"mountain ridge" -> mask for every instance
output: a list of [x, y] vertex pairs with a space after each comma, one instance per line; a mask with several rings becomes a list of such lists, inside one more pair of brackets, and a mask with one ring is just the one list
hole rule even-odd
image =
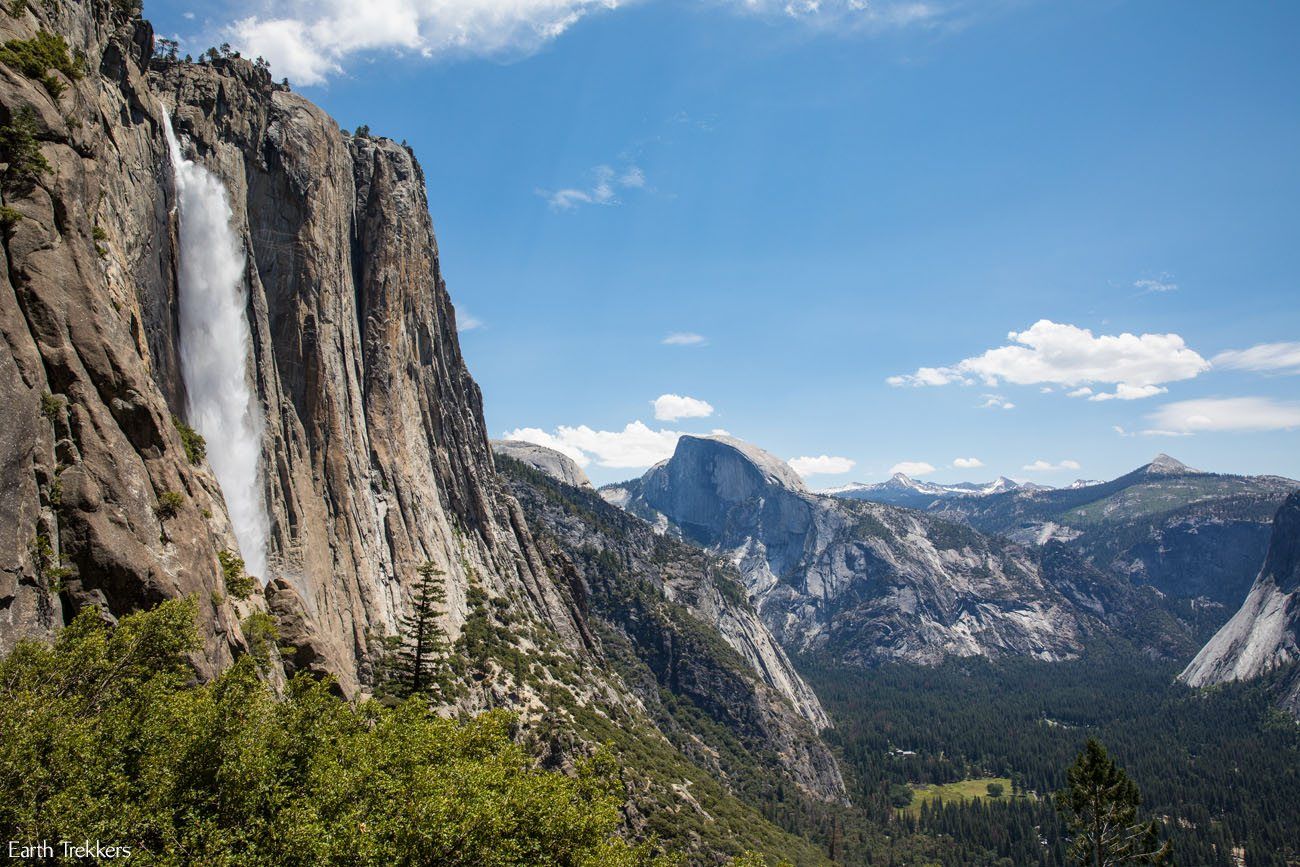
[[[799, 653], [832, 647], [858, 662], [895, 660], [933, 664], [950, 655], [1029, 655], [1046, 660], [1075, 656], [1091, 635], [1106, 631], [1107, 618], [1131, 618], [1140, 604], [1134, 590], [1081, 564], [1062, 590], [1049, 579], [1039, 554], [926, 513], [884, 504], [834, 498], [783, 485], [747, 460], [758, 448], [740, 451], [707, 437], [682, 436], [672, 457], [637, 480], [602, 489], [602, 495], [652, 524], [659, 532], [676, 534], [729, 559], [742, 571], [749, 594], [765, 621], [789, 651]], [[1166, 623], [1176, 647], [1189, 640], [1184, 626], [1171, 619]], [[1149, 640], [1163, 646], [1168, 635], [1163, 633]]]

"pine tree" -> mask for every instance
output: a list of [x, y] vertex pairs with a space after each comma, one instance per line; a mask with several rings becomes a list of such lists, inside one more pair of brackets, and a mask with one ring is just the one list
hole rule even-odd
[[385, 640], [375, 692], [403, 698], [434, 692], [441, 686], [440, 680], [445, 668], [448, 645], [439, 620], [446, 597], [441, 571], [431, 562], [427, 561], [418, 568], [419, 579], [414, 589], [409, 612], [400, 619], [398, 635]]
[[1091, 737], [1067, 774], [1068, 786], [1054, 795], [1055, 803], [1072, 835], [1069, 852], [1072, 863], [1084, 867], [1116, 867], [1120, 865], [1169, 863], [1171, 856], [1170, 843], [1160, 842], [1157, 822], [1139, 822], [1137, 816], [1141, 798], [1138, 787], [1112, 759], [1099, 741]]

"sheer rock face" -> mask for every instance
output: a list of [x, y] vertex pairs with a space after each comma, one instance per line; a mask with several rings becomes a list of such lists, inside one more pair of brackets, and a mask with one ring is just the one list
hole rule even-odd
[[[361, 687], [372, 635], [392, 633], [417, 565], [429, 559], [448, 575], [448, 630], [456, 637], [471, 582], [516, 601], [516, 611], [576, 650], [582, 647], [572, 611], [547, 577], [517, 504], [499, 490], [484, 429], [480, 395], [460, 356], [451, 304], [441, 277], [421, 171], [409, 151], [391, 141], [349, 136], [314, 105], [272, 84], [267, 73], [240, 59], [149, 68], [151, 28], [90, 4], [55, 4], [17, 19], [0, 16], [0, 37], [7, 39], [53, 29], [86, 54], [91, 72], [56, 100], [39, 84], [0, 66], [0, 100], [7, 118], [30, 106], [50, 169], [25, 190], [6, 182], [4, 204], [23, 216], [5, 235], [0, 386], [9, 410], [0, 421], [0, 450], [6, 489], [0, 519], [0, 650], [22, 636], [49, 636], [74, 610], [92, 601], [114, 615], [186, 594], [198, 598], [205, 640], [200, 669], [210, 675], [245, 647], [238, 620], [265, 600], [231, 601], [215, 555], [236, 547], [217, 482], [206, 464], [190, 465], [170, 416], [184, 414], [185, 396], [177, 352], [176, 214], [161, 112], [170, 112], [185, 150], [223, 180], [245, 248], [254, 359], [250, 372], [267, 419], [263, 448], [266, 506], [271, 519], [270, 598], [292, 652], [284, 662], [334, 674], [349, 695]], [[175, 518], [157, 516], [158, 496], [179, 491], [185, 499]]]
[[[1300, 491], [1291, 495], [1277, 513], [1273, 523], [1273, 532], [1265, 563], [1240, 610], [1213, 637], [1180, 675], [1180, 679], [1193, 687], [1208, 686], [1230, 681], [1256, 678], [1274, 669], [1300, 660]], [[1300, 680], [1283, 701], [1294, 712], [1300, 715]]]
[[[784, 773], [799, 787], [820, 800], [844, 800], [846, 791], [838, 767], [816, 732], [831, 725], [820, 703], [745, 597], [738, 570], [695, 546], [655, 533], [651, 526], [605, 502], [595, 491], [570, 485], [530, 463], [499, 456], [503, 474], [559, 572], [569, 573], [596, 645], [671, 739], [682, 726], [664, 708], [679, 702], [698, 709], [742, 740], [756, 764], [769, 763], [768, 772]], [[699, 764], [709, 767], [725, 745], [709, 743], [711, 729], [674, 738]]]
[[783, 462], [751, 446], [740, 448], [727, 438], [683, 436], [673, 457], [625, 488], [627, 509], [732, 559], [744, 576], [751, 597], [767, 625], [786, 647], [800, 651], [830, 649], [852, 661], [895, 660], [933, 664], [949, 656], [1025, 655], [1051, 660], [1075, 655], [1094, 622], [1045, 580], [1035, 557], [1024, 550], [922, 514], [873, 503], [840, 500], [808, 493], [801, 484], [789, 484], [772, 467]]
[[317, 630], [313, 651], [331, 671], [346, 672], [367, 656], [369, 636], [394, 632], [407, 585], [419, 564], [429, 559], [447, 574], [452, 638], [466, 613], [466, 593], [472, 580], [482, 580], [493, 597], [523, 588], [524, 613], [547, 623], [576, 648], [577, 630], [565, 603], [548, 581], [515, 503], [498, 492], [482, 418], [481, 397], [460, 356], [453, 309], [441, 278], [420, 168], [407, 149], [387, 140], [347, 136], [320, 110], [297, 95], [261, 87], [254, 70], [233, 61], [222, 70], [179, 64], [155, 76], [155, 89], [176, 106], [176, 130], [229, 186], [237, 225], [246, 226], [259, 388], [268, 419], [265, 447], [273, 541], [272, 572], [294, 586]]
[[[57, 97], [39, 83], [0, 66], [0, 118], [8, 125], [27, 114], [49, 170], [36, 169], [26, 182], [7, 170], [2, 191], [10, 219], [3, 235], [4, 265], [0, 279], [0, 401], [0, 456], [5, 494], [0, 499], [0, 651], [24, 637], [48, 637], [79, 607], [95, 603], [109, 616], [178, 596], [196, 597], [204, 644], [196, 659], [201, 673], [211, 674], [245, 646], [238, 619], [259, 601], [235, 603], [225, 595], [215, 552], [235, 545], [216, 482], [208, 467], [190, 465], [170, 416], [180, 404], [174, 347], [148, 333], [162, 323], [174, 335], [172, 228], [164, 145], [142, 70], [153, 40], [148, 25], [112, 17], [108, 8], [54, 3], [29, 5], [19, 17], [0, 16], [0, 40], [32, 38], [41, 29], [59, 32], [86, 55], [88, 73]], [[166, 492], [181, 494], [183, 504], [173, 517], [159, 517], [159, 496]]]

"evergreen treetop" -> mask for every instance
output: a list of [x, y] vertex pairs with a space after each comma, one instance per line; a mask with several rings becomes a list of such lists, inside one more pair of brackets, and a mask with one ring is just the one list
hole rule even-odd
[[1091, 737], [1067, 774], [1067, 787], [1055, 794], [1054, 800], [1072, 835], [1070, 850], [1071, 862], [1082, 867], [1117, 867], [1121, 865], [1170, 863], [1171, 852], [1169, 843], [1160, 841], [1157, 821], [1142, 822], [1137, 818], [1141, 797], [1137, 786], [1111, 758], [1102, 744]]

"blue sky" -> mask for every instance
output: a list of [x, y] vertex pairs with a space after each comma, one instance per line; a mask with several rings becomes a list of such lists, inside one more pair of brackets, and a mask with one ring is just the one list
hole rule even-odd
[[724, 429], [798, 462], [813, 487], [884, 478], [901, 463], [937, 482], [1008, 475], [1053, 484], [1119, 475], [1163, 451], [1208, 470], [1300, 476], [1300, 63], [1300, 5], [1284, 3], [1089, 2], [854, 2], [511, 0], [275, 0], [207, 6], [160, 0], [145, 5], [158, 30], [194, 53], [223, 40], [267, 57], [342, 124], [409, 141], [424, 165], [445, 275], [461, 316], [463, 350], [482, 389], [491, 434], [518, 431], [571, 452], [598, 483], [632, 476], [670, 449], [676, 433]]

